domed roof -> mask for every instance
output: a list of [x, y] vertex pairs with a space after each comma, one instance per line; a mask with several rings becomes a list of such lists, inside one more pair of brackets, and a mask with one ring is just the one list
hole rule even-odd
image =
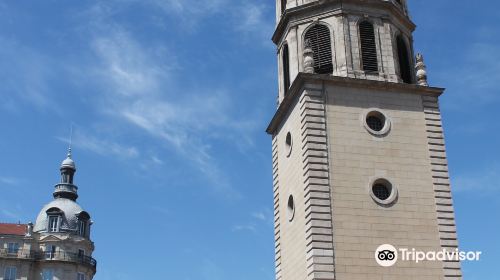
[[74, 161], [73, 160], [69, 154], [68, 157], [64, 160], [63, 161], [61, 164], [61, 168], [71, 168], [76, 170], [76, 166]]
[[34, 229], [35, 232], [46, 232], [48, 224], [48, 217], [47, 210], [53, 210], [62, 212], [62, 218], [60, 227], [60, 231], [66, 232], [71, 231], [77, 231], [78, 225], [78, 216], [83, 213], [87, 213], [74, 201], [69, 199], [63, 198], [58, 198], [44, 206], [40, 212], [37, 218]]

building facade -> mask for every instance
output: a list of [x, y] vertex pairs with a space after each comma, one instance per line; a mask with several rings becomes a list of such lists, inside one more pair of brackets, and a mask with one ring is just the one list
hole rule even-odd
[[276, 0], [277, 22], [273, 40], [277, 46], [279, 83], [278, 108], [267, 129], [272, 138], [272, 153], [275, 223], [276, 279], [289, 280], [318, 279], [358, 280], [407, 279], [462, 279], [460, 261], [398, 262], [391, 267], [380, 267], [374, 256], [379, 245], [390, 244], [398, 248], [416, 248], [423, 251], [455, 250], [458, 246], [454, 212], [441, 117], [438, 100], [445, 89], [428, 86], [423, 56], [414, 54], [412, 34], [417, 26], [411, 21], [406, 0]]
[[78, 188], [73, 182], [74, 175], [76, 171], [75, 163], [72, 158], [70, 149], [67, 157], [62, 163], [60, 168], [61, 174], [61, 181], [56, 186], [53, 194], [54, 200], [43, 207], [38, 216], [35, 224], [0, 224], [0, 280], [92, 280], [96, 272], [96, 260], [91, 257], [95, 247], [90, 237], [92, 220], [89, 213], [83, 210], [81, 206], [76, 202], [78, 196], [77, 192]]

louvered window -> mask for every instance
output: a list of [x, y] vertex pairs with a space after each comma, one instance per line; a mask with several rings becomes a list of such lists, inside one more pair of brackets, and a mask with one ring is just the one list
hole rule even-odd
[[400, 72], [400, 76], [404, 83], [408, 83], [408, 84], [412, 83], [409, 54], [407, 46], [402, 36], [400, 34], [396, 39], [397, 41], [398, 55]]
[[308, 30], [305, 35], [305, 41], [309, 40], [313, 51], [314, 63], [314, 67], [315, 73], [322, 74], [333, 73], [332, 54], [331, 40], [330, 31], [328, 27], [324, 25], [317, 24]]
[[286, 43], [283, 48], [282, 54], [283, 74], [283, 79], [284, 91], [285, 95], [286, 95], [290, 86], [290, 82], [289, 65], [289, 51], [288, 46]]
[[287, 0], [281, 0], [281, 13], [283, 14], [286, 10]]
[[359, 24], [359, 28], [361, 45], [361, 50], [362, 62], [363, 70], [367, 72], [378, 72], [378, 68], [377, 53], [374, 28], [372, 24], [368, 21], [364, 21]]

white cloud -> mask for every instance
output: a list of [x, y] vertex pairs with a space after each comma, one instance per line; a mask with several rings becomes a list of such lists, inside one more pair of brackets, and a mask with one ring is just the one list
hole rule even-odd
[[453, 179], [453, 184], [452, 186], [454, 191], [481, 194], [488, 195], [494, 192], [500, 192], [500, 166], [496, 165], [480, 171], [472, 172], [464, 174], [460, 174]]
[[252, 214], [253, 217], [260, 220], [265, 221], [267, 219], [266, 215], [262, 212], [256, 212]]
[[[99, 138], [90, 134], [84, 133], [79, 129], [74, 132], [72, 141], [72, 145], [80, 149], [85, 150], [101, 155], [110, 157], [114, 157], [118, 159], [128, 159], [135, 158], [139, 157], [140, 153], [136, 147], [128, 146], [112, 141]], [[69, 143], [69, 139], [61, 137], [57, 138], [65, 143]]]
[[228, 0], [170, 0], [149, 0], [149, 2], [161, 8], [165, 11], [187, 16], [192, 15], [200, 15], [209, 14], [220, 11], [226, 6], [227, 6]]
[[233, 23], [235, 31], [239, 33], [238, 39], [243, 35], [244, 37], [253, 41], [254, 42], [257, 37], [257, 42], [266, 47], [274, 47], [271, 41], [271, 36], [273, 32], [274, 25], [272, 16], [270, 16], [269, 10], [274, 9], [268, 3], [244, 2], [238, 5], [232, 10], [233, 18]]
[[243, 231], [247, 231], [251, 232], [256, 233], [258, 232], [258, 228], [264, 226], [273, 226], [274, 220], [272, 211], [266, 209], [262, 211], [258, 211], [251, 213], [251, 217], [253, 218], [253, 221], [252, 221], [245, 223], [235, 225], [230, 229], [234, 232]]
[[268, 8], [264, 5], [251, 2], [247, 2], [247, 3], [240, 5], [239, 8], [234, 11], [236, 16], [238, 16], [238, 20], [235, 21], [237, 29], [248, 32], [253, 32], [260, 31], [263, 29], [267, 31], [268, 28], [267, 23], [270, 21], [264, 18], [265, 9]]
[[468, 84], [478, 89], [496, 89], [499, 81], [500, 81], [500, 64], [496, 62], [500, 60], [500, 47], [496, 44], [484, 42], [478, 42], [471, 45], [466, 57], [467, 65], [469, 67], [464, 67], [461, 72], [457, 73], [457, 78], [459, 78], [463, 84]]
[[18, 185], [20, 182], [20, 180], [16, 178], [8, 177], [6, 177], [0, 176], [0, 183], [2, 184], [14, 186], [14, 185]]
[[[151, 136], [163, 142], [169, 150], [175, 152], [185, 160], [191, 163], [210, 180], [217, 190], [229, 196], [238, 196], [228, 182], [212, 155], [212, 141], [225, 141], [240, 137], [245, 143], [252, 144], [249, 133], [257, 128], [256, 122], [247, 120], [241, 121], [234, 117], [233, 100], [225, 90], [194, 86], [175, 82], [180, 70], [176, 66], [176, 57], [168, 50], [160, 46], [142, 44], [129, 33], [115, 24], [100, 22], [96, 32], [92, 34], [91, 47], [98, 61], [83, 73], [89, 73], [87, 78], [99, 84], [103, 94], [94, 100], [98, 105], [100, 112], [112, 119], [116, 119], [142, 130]], [[96, 145], [88, 144], [87, 148], [96, 151], [100, 151]], [[90, 143], [96, 142], [96, 139], [91, 139]], [[159, 163], [158, 159], [152, 161]]]
[[163, 161], [156, 156], [152, 156], [151, 159], [151, 161], [158, 165], [163, 165], [164, 163]]
[[[172, 54], [165, 53], [158, 50], [152, 50], [144, 49], [123, 30], [117, 27], [104, 29], [109, 32], [109, 36], [99, 36], [93, 39], [92, 44], [92, 48], [94, 52], [98, 57], [100, 64], [94, 69], [93, 74], [102, 81], [110, 84], [113, 88], [112, 93], [125, 97], [144, 96], [156, 93], [160, 90], [160, 82], [165, 83], [169, 77], [169, 70], [165, 65], [171, 65], [175, 58]], [[171, 62], [164, 64], [154, 62], [162, 56], [168, 57]], [[149, 56], [156, 51], [160, 52], [159, 55]]]
[[254, 224], [248, 223], [250, 224], [244, 224], [236, 225], [232, 227], [232, 231], [236, 232], [239, 231], [244, 231], [257, 232], [257, 228], [255, 224]]
[[[436, 74], [437, 78], [444, 83], [449, 84], [451, 89], [449, 91], [453, 90], [453, 96], [447, 104], [456, 110], [463, 110], [464, 106], [481, 106], [493, 102], [498, 102], [500, 98], [498, 94], [497, 85], [500, 80], [500, 64], [496, 62], [500, 60], [500, 49], [499, 44], [488, 39], [481, 39], [480, 41], [472, 42], [465, 47], [463, 54], [460, 58], [447, 66], [456, 66], [451, 70], [447, 68]], [[490, 38], [496, 38], [495, 33], [490, 33]], [[430, 74], [432, 79], [432, 71]]]
[[[65, 57], [44, 56], [29, 48], [0, 38], [0, 58], [6, 67], [0, 70], [1, 77], [8, 70], [16, 75], [6, 74], [0, 86], [0, 92], [8, 93], [0, 96], [1, 108], [16, 110], [16, 100], [21, 99], [32, 103], [41, 108], [51, 108], [51, 112], [65, 113], [64, 108], [58, 108], [56, 94], [51, 88], [52, 79], [75, 84], [75, 102], [81, 101], [90, 106], [91, 110], [88, 114], [99, 113], [98, 123], [84, 123], [74, 138], [74, 146], [102, 155], [114, 156], [120, 159], [134, 158], [147, 159], [148, 164], [166, 164], [160, 158], [141, 154], [138, 149], [106, 131], [95, 132], [88, 128], [84, 131], [83, 126], [96, 126], [113, 127], [121, 136], [138, 132], [160, 142], [159, 147], [166, 147], [168, 152], [176, 152], [182, 160], [194, 166], [214, 185], [215, 189], [231, 196], [237, 196], [215, 157], [212, 145], [229, 144], [241, 151], [253, 145], [252, 134], [260, 128], [256, 120], [251, 118], [239, 118], [233, 94], [222, 86], [218, 88], [210, 88], [203, 85], [184, 84], [178, 81], [183, 72], [176, 51], [154, 42], [143, 42], [129, 29], [120, 25], [115, 16], [134, 5], [152, 5], [161, 9], [160, 13], [177, 13], [190, 21], [198, 21], [204, 17], [219, 14], [227, 14], [232, 26], [246, 32], [260, 29], [263, 7], [246, 4], [242, 6], [239, 1], [217, 0], [198, 1], [194, 0], [118, 0], [106, 2], [98, 2], [85, 11], [75, 14], [76, 21], [82, 24], [70, 28], [88, 44], [89, 50], [83, 46], [78, 55]], [[241, 8], [242, 20], [233, 18]], [[181, 29], [181, 24], [171, 27]], [[93, 93], [82, 93], [89, 90]]]
[[0, 102], [4, 104], [9, 104], [8, 108], [15, 110], [18, 101], [35, 105], [37, 108], [42, 109], [46, 107], [51, 107], [56, 111], [55, 104], [51, 101], [49, 96], [50, 90], [49, 84], [55, 73], [54, 69], [56, 68], [52, 61], [38, 52], [13, 40], [0, 37], [0, 60], [2, 64], [0, 68], [0, 76], [3, 80], [0, 84]]

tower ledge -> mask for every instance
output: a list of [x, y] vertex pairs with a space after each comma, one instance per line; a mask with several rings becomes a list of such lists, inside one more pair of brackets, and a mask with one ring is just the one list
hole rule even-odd
[[354, 88], [363, 88], [384, 90], [390, 92], [416, 94], [426, 96], [438, 97], [444, 93], [445, 88], [420, 86], [414, 84], [392, 83], [377, 81], [334, 76], [327, 74], [319, 74], [299, 73], [292, 84], [283, 101], [281, 102], [279, 107], [266, 130], [268, 134], [273, 135], [286, 116], [295, 99], [299, 96], [304, 88], [306, 83], [315, 84], [334, 84], [332, 85]]

